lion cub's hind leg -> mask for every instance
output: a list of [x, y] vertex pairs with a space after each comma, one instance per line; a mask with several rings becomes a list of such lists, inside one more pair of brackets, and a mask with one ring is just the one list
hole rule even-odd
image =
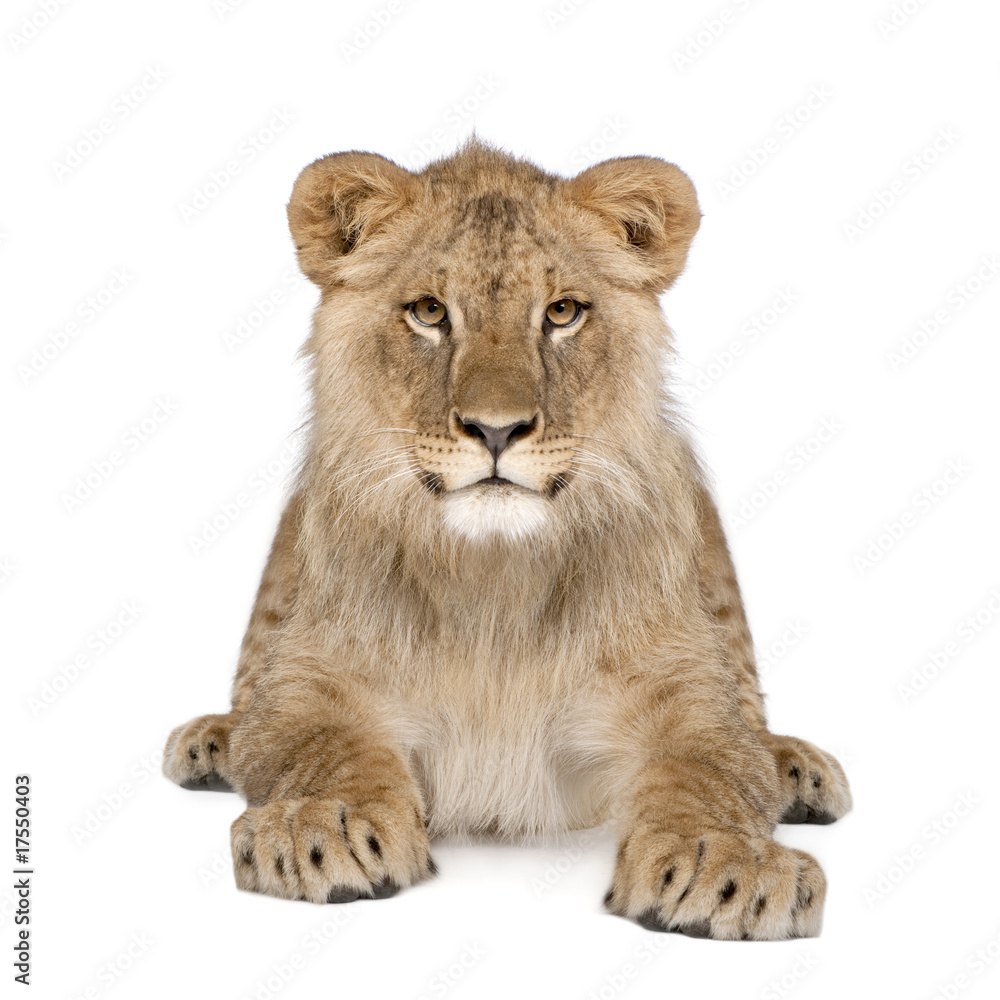
[[780, 822], [788, 824], [806, 823], [829, 824], [840, 818], [849, 811], [852, 805], [852, 798], [847, 779], [841, 765], [832, 755], [801, 739], [764, 732], [757, 736], [771, 751], [775, 759], [782, 790], [782, 812]]
[[165, 775], [183, 788], [197, 790], [232, 791], [233, 787], [227, 776], [228, 745], [231, 731], [242, 717], [242, 713], [233, 711], [229, 713], [200, 716], [174, 729], [168, 738], [164, 752], [163, 769]]

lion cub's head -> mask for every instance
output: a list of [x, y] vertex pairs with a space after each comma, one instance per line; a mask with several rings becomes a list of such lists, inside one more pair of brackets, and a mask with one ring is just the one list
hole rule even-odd
[[655, 158], [633, 157], [606, 161], [566, 180], [473, 140], [454, 155], [414, 174], [374, 153], [350, 152], [325, 156], [304, 169], [294, 187], [287, 213], [302, 269], [323, 291], [306, 352], [313, 358], [315, 407], [312, 456], [341, 515], [422, 518], [422, 524], [468, 540], [510, 543], [584, 519], [599, 520], [621, 503], [642, 501], [643, 469], [663, 432], [661, 352], [668, 332], [655, 297], [679, 275], [701, 218], [694, 189], [681, 169]]

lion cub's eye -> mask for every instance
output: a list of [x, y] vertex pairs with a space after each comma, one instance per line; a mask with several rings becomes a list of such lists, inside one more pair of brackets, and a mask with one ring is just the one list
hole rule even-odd
[[572, 325], [580, 316], [583, 308], [579, 302], [569, 298], [564, 298], [550, 303], [545, 312], [545, 320], [554, 327], [566, 327]]
[[432, 327], [441, 326], [447, 318], [447, 311], [444, 305], [434, 297], [425, 297], [410, 304], [408, 308], [410, 314], [416, 322], [423, 326]]

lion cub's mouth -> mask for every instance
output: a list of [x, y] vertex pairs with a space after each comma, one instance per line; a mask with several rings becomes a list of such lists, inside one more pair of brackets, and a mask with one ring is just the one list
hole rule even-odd
[[512, 542], [526, 539], [543, 531], [550, 517], [548, 499], [537, 491], [500, 476], [492, 475], [480, 479], [462, 488], [446, 492], [443, 509], [444, 524], [452, 531], [474, 542], [505, 538]]
[[[509, 487], [524, 490], [524, 487], [504, 477], [496, 475], [492, 475], [475, 481], [461, 489], [471, 491], [478, 487], [483, 486], [492, 488]], [[443, 479], [439, 474], [421, 470], [418, 477], [424, 486], [432, 493], [437, 494], [459, 492], [463, 491], [450, 491], [445, 489]]]

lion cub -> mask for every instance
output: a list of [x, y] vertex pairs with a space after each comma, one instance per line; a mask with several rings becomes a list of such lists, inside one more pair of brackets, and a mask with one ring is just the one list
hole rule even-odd
[[819, 933], [826, 879], [814, 858], [771, 839], [777, 822], [829, 823], [850, 809], [850, 791], [838, 761], [808, 742], [768, 732], [740, 593], [717, 511], [690, 443], [674, 420], [661, 366], [671, 338], [656, 297], [678, 277], [701, 218], [693, 185], [677, 166], [647, 156], [608, 160], [566, 180], [474, 140], [417, 174], [369, 152], [328, 155], [305, 168], [294, 186], [287, 214], [302, 270], [322, 291], [305, 351], [312, 364], [312, 413], [306, 457], [271, 550], [241, 652], [230, 713], [198, 717], [170, 734], [163, 770], [184, 787], [232, 787], [249, 805], [231, 828], [235, 876], [239, 888], [319, 903], [387, 896], [435, 873], [429, 838], [454, 832], [516, 838], [616, 821], [620, 844], [606, 908], [655, 929], [723, 939], [778, 939]]

